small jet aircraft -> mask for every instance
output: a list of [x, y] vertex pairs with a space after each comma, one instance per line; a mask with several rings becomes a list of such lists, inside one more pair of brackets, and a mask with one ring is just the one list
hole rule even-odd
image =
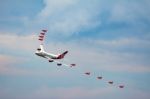
[[111, 84], [115, 83], [112, 81], [107, 82], [110, 84]]
[[88, 75], [92, 74], [90, 72], [85, 72], [84, 74]]
[[35, 53], [36, 55], [44, 58], [48, 59], [49, 62], [56, 62], [58, 66], [59, 66], [63, 65], [72, 67], [76, 66], [76, 64], [72, 64], [68, 65], [60, 62], [57, 60], [59, 60], [63, 59], [68, 52], [69, 51], [66, 51], [61, 54], [56, 55], [51, 53], [46, 52], [44, 49], [43, 42], [45, 34], [47, 31], [48, 30], [42, 30], [42, 31], [39, 36], [39, 39], [37, 40], [41, 41], [40, 47], [38, 48], [37, 49]]
[[124, 85], [120, 85], [119, 88], [124, 88]]
[[103, 78], [100, 76], [98, 76], [97, 79], [99, 79], [99, 80]]

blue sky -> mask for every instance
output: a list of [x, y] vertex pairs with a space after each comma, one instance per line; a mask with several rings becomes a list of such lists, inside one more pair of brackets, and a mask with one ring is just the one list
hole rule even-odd
[[[149, 80], [150, 72], [150, 31], [149, 27], [150, 23], [150, 1], [148, 0], [74, 0], [5, 0], [1, 0], [0, 3], [0, 46], [0, 99], [43, 99], [100, 99], [98, 98], [107, 99], [150, 99], [150, 94]], [[66, 50], [70, 50], [64, 61], [67, 63], [75, 62], [78, 66], [74, 68], [62, 67], [57, 67], [55, 63], [50, 63], [46, 60], [36, 56], [34, 53], [37, 47], [39, 46], [38, 35], [42, 29], [48, 29], [48, 33], [46, 34], [45, 45], [46, 50], [53, 53], [60, 53]], [[126, 88], [122, 89], [117, 88], [119, 84], [124, 84]], [[83, 74], [88, 71], [92, 73], [89, 77]], [[96, 76], [103, 76], [103, 80], [97, 80]], [[110, 85], [106, 82], [114, 80], [114, 85]]]

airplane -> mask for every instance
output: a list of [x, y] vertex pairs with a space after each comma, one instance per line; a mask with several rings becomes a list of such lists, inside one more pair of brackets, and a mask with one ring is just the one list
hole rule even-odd
[[56, 55], [51, 53], [46, 52], [43, 45], [43, 41], [45, 36], [45, 33], [48, 31], [46, 30], [42, 30], [42, 31], [39, 36], [39, 39], [38, 40], [42, 42], [40, 45], [39, 49], [38, 47], [35, 53], [36, 55], [44, 58], [48, 59], [49, 62], [56, 62], [57, 64], [57, 66], [59, 66], [63, 65], [72, 67], [76, 66], [76, 64], [72, 64], [68, 65], [60, 62], [57, 60], [59, 60], [63, 59], [68, 52], [69, 51], [66, 51], [61, 54]]
[[119, 88], [124, 88], [124, 85], [120, 85]]
[[92, 74], [90, 72], [85, 72], [84, 74], [88, 75]]
[[102, 79], [102, 77], [100, 76], [98, 76], [97, 79]]
[[115, 83], [112, 81], [107, 82], [110, 84], [111, 84]]

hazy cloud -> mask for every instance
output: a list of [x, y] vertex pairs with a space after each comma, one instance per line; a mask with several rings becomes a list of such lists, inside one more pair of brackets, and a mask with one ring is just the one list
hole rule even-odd
[[10, 32], [9, 34], [3, 34], [5, 33], [1, 34], [0, 35], [1, 43], [0, 41], [1, 47], [6, 48], [8, 48], [18, 50], [24, 50], [29, 51], [34, 50], [34, 49], [37, 45], [38, 43], [37, 38], [38, 40], [38, 36], [34, 35], [36, 34], [32, 35], [20, 35], [20, 36], [15, 34], [11, 35], [10, 36]]
[[[141, 72], [148, 72], [150, 71], [148, 59], [148, 55], [142, 54], [138, 52], [137, 54], [136, 52], [134, 53], [129, 51], [123, 52], [118, 52], [114, 51], [123, 47], [124, 48], [134, 47], [139, 49], [142, 48], [148, 48], [149, 44], [150, 45], [148, 41], [147, 40], [143, 40], [132, 38], [123, 38], [121, 39], [115, 39], [111, 41], [109, 40], [83, 40], [82, 43], [77, 43], [80, 41], [72, 41], [64, 43], [65, 42], [60, 43], [56, 42], [52, 42], [45, 44], [45, 47], [46, 51], [51, 52], [57, 54], [62, 52], [65, 50], [69, 50], [69, 54], [67, 55], [65, 60], [68, 61], [74, 62], [81, 66], [82, 67], [87, 68], [87, 67], [91, 69], [91, 66], [95, 65], [95, 69], [99, 68], [100, 69], [110, 71], [116, 71]], [[0, 35], [1, 43], [2, 48], [7, 48], [11, 50], [11, 49], [24, 51], [35, 54], [34, 53], [34, 52], [39, 45], [38, 44], [37, 37], [34, 35], [23, 36], [13, 35]], [[89, 48], [88, 44], [92, 46]], [[80, 57], [80, 59], [76, 58], [79, 57]], [[101, 46], [100, 48], [97, 46]], [[91, 61], [86, 61], [89, 60]]]
[[42, 11], [38, 14], [36, 22], [37, 21], [40, 23], [38, 24], [43, 24], [45, 27], [45, 25], [49, 28], [49, 32], [52, 34], [62, 34], [67, 36], [76, 33], [81, 30], [85, 28], [90, 28], [96, 26], [100, 24], [100, 21], [94, 19], [98, 13], [97, 9], [99, 5], [97, 3], [99, 2], [93, 1], [94, 2], [88, 1], [86, 1], [86, 5], [84, 2], [77, 0], [54, 0], [56, 1], [50, 0], [44, 0], [45, 7], [44, 7]]

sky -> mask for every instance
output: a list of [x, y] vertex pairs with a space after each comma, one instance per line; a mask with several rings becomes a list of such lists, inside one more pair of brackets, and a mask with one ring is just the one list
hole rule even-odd
[[[139, 99], [149, 99], [150, 97], [150, 53], [150, 1], [148, 0], [0, 0], [0, 74], [0, 99], [74, 99]], [[38, 36], [42, 29], [48, 29], [45, 40], [44, 45], [46, 51], [57, 54], [66, 50], [70, 51], [62, 62], [69, 63], [75, 63], [78, 65], [73, 68], [63, 66], [59, 67], [54, 63], [50, 63], [45, 59], [36, 56], [35, 52], [39, 45]], [[92, 72], [90, 76], [83, 74], [88, 71]], [[102, 76], [103, 80], [97, 80], [96, 76]], [[114, 85], [110, 85], [106, 82], [110, 81], [114, 81]], [[125, 88], [121, 89], [117, 85], [125, 85]]]

